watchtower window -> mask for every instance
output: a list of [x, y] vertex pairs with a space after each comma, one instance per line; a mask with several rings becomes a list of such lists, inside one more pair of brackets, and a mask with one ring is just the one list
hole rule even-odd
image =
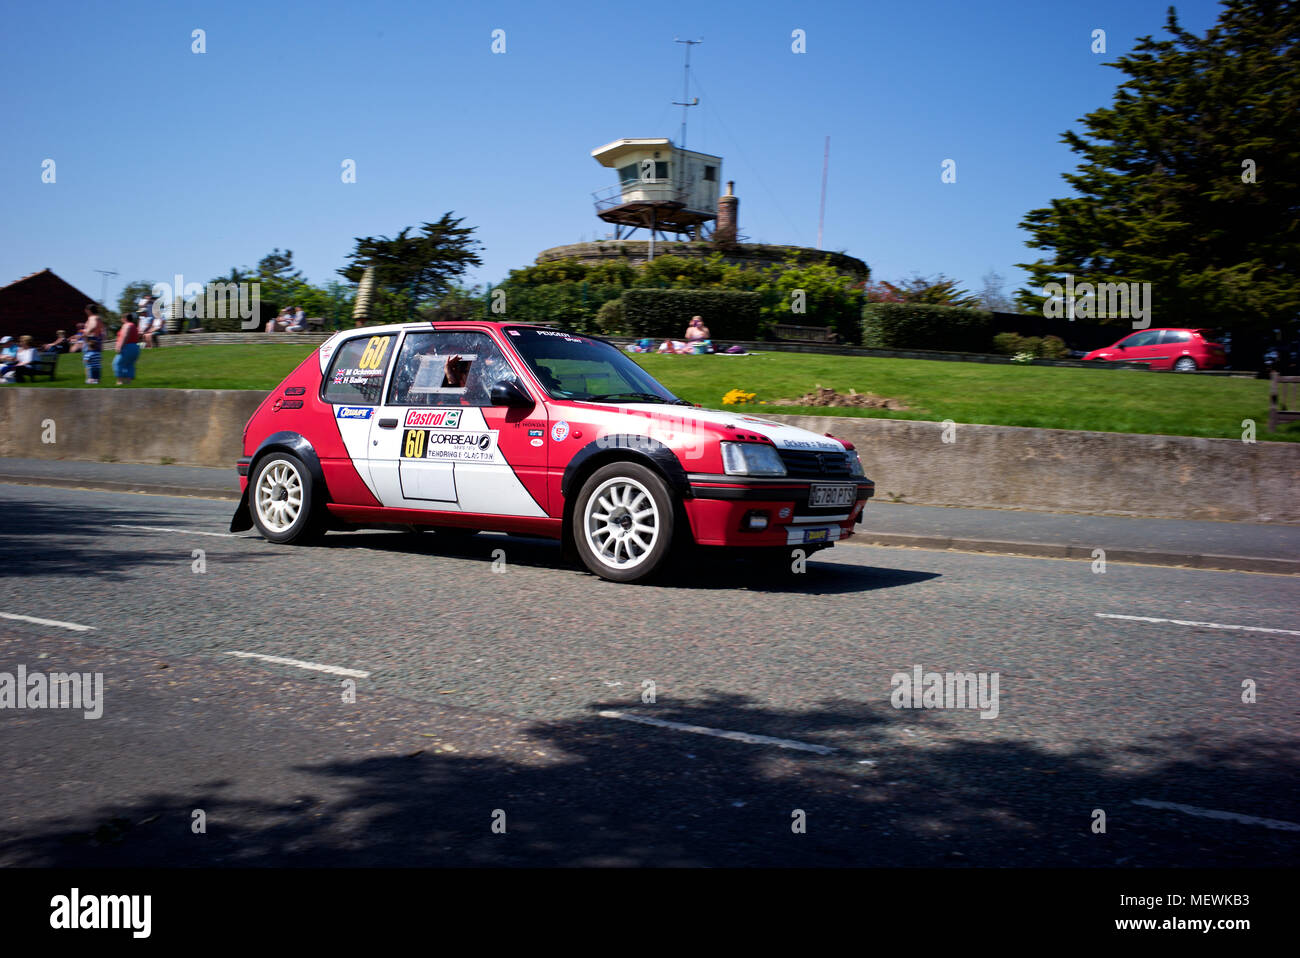
[[716, 182], [716, 175], [717, 171], [715, 166], [709, 165], [705, 165], [704, 170], [704, 180], [708, 182]]
[[626, 184], [639, 180], [639, 169], [638, 164], [634, 163], [620, 168], [618, 170], [621, 183]]

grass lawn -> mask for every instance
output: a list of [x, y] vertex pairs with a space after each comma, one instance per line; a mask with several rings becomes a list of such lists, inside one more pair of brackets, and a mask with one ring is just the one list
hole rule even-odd
[[[792, 414], [847, 415], [1084, 430], [1199, 436], [1241, 439], [1243, 419], [1255, 420], [1258, 440], [1300, 441], [1300, 424], [1289, 424], [1277, 433], [1267, 432], [1268, 381], [1212, 376], [1158, 374], [1143, 371], [1041, 367], [789, 353], [760, 353], [743, 357], [639, 355], [633, 358], [677, 395], [707, 407], [720, 408], [722, 395], [734, 388], [757, 393], [754, 411]], [[314, 348], [303, 344], [250, 344], [246, 345], [178, 346], [141, 351], [134, 388], [271, 389]], [[910, 407], [905, 411], [780, 406], [774, 401], [810, 393], [819, 384], [846, 394], [850, 388], [900, 400]], [[106, 352], [101, 386], [85, 387], [80, 355], [63, 355], [55, 382], [1, 388], [79, 387], [112, 389], [111, 352]]]

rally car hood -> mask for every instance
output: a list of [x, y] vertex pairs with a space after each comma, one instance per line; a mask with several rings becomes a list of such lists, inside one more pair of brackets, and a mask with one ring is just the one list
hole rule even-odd
[[842, 452], [847, 448], [842, 442], [792, 425], [759, 418], [745, 413], [649, 403], [618, 403], [615, 407], [625, 414], [638, 413], [647, 416], [652, 424], [650, 429], [660, 431], [664, 422], [673, 422], [685, 425], [721, 427], [714, 429], [722, 440], [733, 429], [739, 433], [758, 434], [770, 439], [778, 448], [796, 450]]

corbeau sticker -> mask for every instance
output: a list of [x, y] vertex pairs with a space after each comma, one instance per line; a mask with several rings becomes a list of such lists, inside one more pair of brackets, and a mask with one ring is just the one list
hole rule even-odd
[[370, 419], [373, 413], [373, 407], [343, 406], [338, 406], [336, 409], [336, 418], [341, 419], [354, 419], [361, 420]]
[[530, 440], [530, 445], [534, 447], [540, 447], [544, 445], [543, 439], [537, 438]]
[[565, 421], [559, 421], [553, 425], [551, 433], [552, 440], [559, 442], [565, 440], [569, 433], [569, 424]]
[[409, 409], [406, 414], [405, 427], [441, 427], [454, 429], [458, 427], [461, 413], [461, 409]]
[[478, 432], [431, 429], [406, 429], [403, 434], [402, 449], [402, 458], [460, 462], [493, 462], [498, 437], [496, 431]]
[[540, 429], [528, 429], [528, 437], [544, 437], [544, 430]]

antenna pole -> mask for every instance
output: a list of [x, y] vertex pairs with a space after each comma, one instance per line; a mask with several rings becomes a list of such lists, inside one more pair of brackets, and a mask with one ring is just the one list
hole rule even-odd
[[826, 194], [829, 158], [829, 151], [830, 137], [828, 134], [825, 139], [823, 170], [822, 180], [817, 241], [817, 250], [822, 249]]
[[107, 309], [104, 299], [106, 298], [107, 284], [109, 276], [115, 276], [120, 274], [116, 271], [103, 269], [96, 269], [95, 271], [101, 274], [102, 278], [101, 291], [101, 297], [99, 305], [102, 308]]
[[691, 99], [689, 95], [689, 60], [691, 46], [704, 42], [701, 40], [683, 40], [675, 38], [675, 42], [685, 44], [684, 84], [683, 101], [673, 101], [673, 105], [679, 105], [683, 107], [680, 140], [680, 146], [683, 150], [686, 145], [687, 117], [687, 109], [691, 106], [698, 105], [699, 101], [698, 97]]

